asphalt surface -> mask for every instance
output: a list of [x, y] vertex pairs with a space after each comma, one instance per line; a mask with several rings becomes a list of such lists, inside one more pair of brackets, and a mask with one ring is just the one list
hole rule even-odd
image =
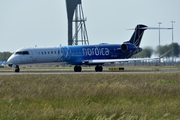
[[27, 74], [31, 75], [46, 74], [131, 74], [129, 73], [133, 74], [137, 74], [150, 73], [180, 73], [180, 70], [158, 70], [160, 71], [152, 70], [126, 70], [122, 71], [109, 71], [97, 72], [91, 71], [73, 72], [69, 71], [71, 72], [65, 71], [66, 72], [62, 71], [22, 71], [18, 73], [17, 73], [13, 71], [0, 71], [0, 75], [22, 75]]

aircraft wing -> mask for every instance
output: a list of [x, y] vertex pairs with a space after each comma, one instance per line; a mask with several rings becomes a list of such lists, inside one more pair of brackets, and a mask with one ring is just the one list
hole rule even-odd
[[158, 60], [161, 58], [132, 58], [130, 59], [101, 59], [87, 60], [81, 62], [84, 64], [99, 64], [108, 63], [123, 62], [128, 62], [132, 61], [136, 62], [139, 61], [154, 60]]
[[86, 60], [82, 61], [83, 64], [100, 64], [107, 63], [122, 62], [126, 62], [135, 61], [133, 62], [140, 61], [153, 60], [153, 61], [158, 60], [162, 58], [166, 55], [171, 51], [171, 49], [169, 50], [162, 55], [157, 58], [137, 58], [123, 59], [100, 59]]

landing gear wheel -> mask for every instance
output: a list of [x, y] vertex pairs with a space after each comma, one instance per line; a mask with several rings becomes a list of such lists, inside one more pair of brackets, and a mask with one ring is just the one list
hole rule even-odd
[[20, 72], [20, 70], [19, 66], [16, 66], [15, 68], [15, 72]]
[[74, 68], [74, 72], [81, 72], [82, 71], [82, 67], [78, 65], [77, 64]]
[[99, 65], [98, 64], [95, 68], [95, 71], [98, 72], [102, 72], [103, 71], [103, 67]]

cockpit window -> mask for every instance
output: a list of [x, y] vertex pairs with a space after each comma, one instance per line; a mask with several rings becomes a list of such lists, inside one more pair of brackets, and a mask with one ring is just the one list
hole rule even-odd
[[23, 55], [28, 55], [30, 53], [27, 51], [23, 51]]
[[23, 55], [29, 55], [29, 52], [27, 51], [19, 51], [14, 54]]
[[21, 54], [23, 52], [17, 52], [14, 54]]

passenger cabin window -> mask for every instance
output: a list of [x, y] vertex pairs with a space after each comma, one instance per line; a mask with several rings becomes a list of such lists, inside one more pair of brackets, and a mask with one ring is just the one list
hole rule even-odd
[[29, 55], [29, 52], [27, 51], [19, 51], [14, 54], [23, 55]]

